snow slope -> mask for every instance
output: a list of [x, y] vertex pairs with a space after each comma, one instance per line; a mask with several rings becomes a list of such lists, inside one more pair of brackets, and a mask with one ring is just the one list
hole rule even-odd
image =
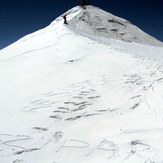
[[[163, 163], [163, 65], [163, 51], [162, 44], [149, 36], [125, 20], [112, 15], [92, 6], [88, 6], [87, 10], [76, 7], [67, 12], [69, 25], [64, 25], [61, 17], [58, 18], [47, 27], [24, 37], [8, 47], [0, 51], [0, 158], [0, 162], [5, 163], [106, 163], [110, 162], [115, 163]], [[113, 33], [109, 33], [114, 23], [118, 30], [124, 30], [128, 31], [119, 39], [113, 39]], [[105, 23], [107, 19], [114, 20], [113, 24], [107, 26]], [[98, 31], [99, 25], [106, 28], [106, 31]], [[85, 19], [88, 14], [92, 18], [87, 21]], [[121, 28], [123, 22], [127, 28]], [[133, 38], [136, 32], [138, 39]], [[151, 44], [156, 46], [143, 45], [145, 44]], [[91, 33], [93, 28], [97, 29]], [[117, 21], [122, 23], [116, 24]]]

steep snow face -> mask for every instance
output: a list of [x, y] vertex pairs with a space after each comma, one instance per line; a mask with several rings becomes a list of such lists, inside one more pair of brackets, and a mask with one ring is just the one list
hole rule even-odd
[[[88, 26], [87, 22], [77, 19], [86, 11], [78, 6], [67, 12], [69, 25], [64, 25], [62, 16], [58, 18], [47, 27], [24, 37], [8, 47], [0, 51], [0, 158], [0, 162], [5, 163], [106, 163], [110, 162], [115, 163], [163, 163], [163, 91], [163, 48], [134, 43], [129, 43], [114, 39], [107, 38], [104, 32], [97, 35], [91, 34], [91, 29], [93, 25]], [[106, 13], [98, 9], [92, 7], [88, 7], [89, 12], [100, 11], [100, 17], [106, 17]], [[82, 25], [82, 29], [76, 30], [77, 25]], [[123, 22], [123, 19], [118, 20]]]
[[[159, 46], [163, 46], [163, 43], [157, 40], [149, 35], [145, 33], [140, 29], [128, 21], [124, 19], [118, 17], [104, 11], [98, 8], [91, 6], [87, 6], [85, 10], [82, 8], [77, 10], [78, 14], [72, 19], [69, 22], [70, 25], [76, 32], [81, 33], [84, 35], [94, 36], [117, 39], [128, 42], [135, 42], [143, 44], [154, 45]], [[69, 17], [69, 11], [66, 16]]]

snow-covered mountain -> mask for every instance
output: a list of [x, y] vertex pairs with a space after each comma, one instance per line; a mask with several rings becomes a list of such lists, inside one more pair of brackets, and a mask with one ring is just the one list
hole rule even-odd
[[87, 6], [87, 9], [76, 7], [66, 12], [67, 15], [68, 25], [63, 24], [63, 20], [62, 15], [45, 28], [24, 37], [8, 47], [0, 51], [0, 158], [0, 162], [5, 163], [106, 163], [110, 162], [115, 163], [163, 163], [163, 52], [162, 43], [151, 37], [129, 22], [92, 6]]

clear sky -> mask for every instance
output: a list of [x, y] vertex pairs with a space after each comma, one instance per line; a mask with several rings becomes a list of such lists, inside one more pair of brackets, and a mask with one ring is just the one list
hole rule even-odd
[[[75, 6], [77, 0], [1, 0], [0, 3], [0, 49], [5, 47], [14, 42], [20, 38], [28, 34], [38, 30], [45, 27], [50, 24], [53, 20], [66, 11], [71, 8]], [[163, 41], [163, 0], [90, 0], [90, 4], [101, 8], [108, 12], [128, 20], [140, 28], [147, 33], [162, 41]]]

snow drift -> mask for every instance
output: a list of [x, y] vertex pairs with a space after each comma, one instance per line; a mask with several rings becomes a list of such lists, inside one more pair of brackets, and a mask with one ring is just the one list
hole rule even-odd
[[162, 43], [146, 34], [138, 28], [127, 21], [112, 15], [95, 7], [89, 6], [85, 9], [76, 7], [66, 12], [69, 25], [64, 25], [62, 16], [58, 18], [47, 27], [24, 37], [8, 47], [0, 51], [0, 117], [1, 121], [0, 126], [0, 162], [7, 163], [96, 163], [105, 163], [109, 162], [116, 163], [153, 163], [163, 163], [163, 156], [163, 90], [163, 52]]

